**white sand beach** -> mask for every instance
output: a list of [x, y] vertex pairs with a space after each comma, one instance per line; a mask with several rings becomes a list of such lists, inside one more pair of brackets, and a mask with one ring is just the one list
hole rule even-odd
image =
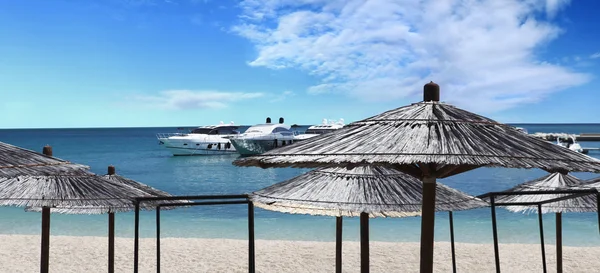
[[[226, 239], [199, 239], [163, 238], [161, 244], [162, 254], [161, 259], [161, 272], [247, 272], [247, 241]], [[335, 242], [282, 241], [256, 240], [256, 272], [334, 272], [335, 254]], [[50, 272], [107, 272], [107, 239], [103, 237], [85, 237], [51, 236]], [[0, 235], [0, 272], [39, 272], [39, 251], [40, 237], [32, 235]], [[371, 242], [371, 272], [418, 272], [419, 250], [419, 243], [403, 243]], [[541, 272], [540, 246], [534, 244], [500, 244], [502, 272]], [[458, 272], [494, 272], [493, 251], [492, 245], [459, 243], [456, 247]], [[564, 247], [564, 272], [596, 272], [600, 265], [600, 247]], [[116, 238], [116, 272], [132, 272], [133, 264], [133, 239]], [[140, 272], [155, 272], [155, 239], [141, 239]], [[359, 272], [359, 242], [344, 242], [344, 272]], [[435, 272], [451, 272], [450, 246], [449, 242], [438, 242], [435, 251]], [[555, 271], [555, 249], [553, 245], [547, 245], [548, 268], [550, 272]]]

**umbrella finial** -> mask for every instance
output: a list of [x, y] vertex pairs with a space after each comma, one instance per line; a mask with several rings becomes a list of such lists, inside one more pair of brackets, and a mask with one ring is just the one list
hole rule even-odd
[[116, 170], [114, 166], [113, 165], [109, 165], [108, 168], [108, 175], [114, 175], [116, 172]]
[[43, 154], [47, 156], [53, 156], [52, 147], [49, 145], [47, 145], [43, 147]]
[[433, 82], [433, 81], [429, 81], [431, 82], [424, 85], [424, 94], [423, 101], [427, 102], [430, 101], [439, 101], [440, 97], [439, 85]]

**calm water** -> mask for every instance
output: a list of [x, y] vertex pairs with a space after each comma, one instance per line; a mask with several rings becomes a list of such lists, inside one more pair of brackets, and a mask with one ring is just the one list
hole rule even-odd
[[[115, 165], [119, 174], [136, 180], [176, 195], [223, 194], [237, 194], [250, 192], [304, 173], [310, 169], [268, 169], [235, 167], [231, 163], [237, 156], [174, 157], [156, 142], [155, 134], [159, 132], [176, 132], [177, 128], [121, 128], [117, 129], [48, 129], [0, 130], [0, 141], [40, 151], [45, 144], [53, 145], [54, 156], [91, 166], [91, 170], [99, 174], [104, 174], [108, 165]], [[246, 238], [246, 207], [242, 205], [230, 205], [179, 209], [163, 212], [161, 226], [162, 236], [218, 238]], [[335, 219], [331, 217], [292, 215], [267, 211], [256, 208], [256, 239], [283, 239], [333, 241], [335, 237]], [[503, 190], [525, 181], [545, 175], [544, 171], [492, 168], [483, 168], [438, 181], [474, 195]], [[500, 242], [537, 243], [539, 239], [536, 215], [514, 214], [498, 208]], [[52, 215], [52, 235], [79, 235], [106, 236], [107, 217], [103, 215]], [[489, 208], [455, 213], [456, 240], [464, 242], [492, 242]], [[371, 224], [371, 239], [381, 241], [419, 241], [420, 217], [397, 219], [372, 219]], [[590, 213], [564, 214], [564, 240], [566, 245], [600, 245], [597, 215]], [[0, 220], [0, 234], [40, 234], [40, 213], [26, 212], [21, 208], [0, 208], [3, 217]], [[569, 133], [600, 132], [600, 125], [544, 125], [520, 124], [531, 132], [565, 132]], [[118, 236], [129, 237], [133, 235], [133, 213], [123, 213], [116, 216]], [[449, 240], [447, 213], [439, 213], [436, 223], [436, 240]], [[149, 237], [154, 235], [154, 212], [142, 212], [141, 217], [142, 236]], [[346, 219], [344, 234], [346, 240], [358, 240], [358, 219]], [[544, 215], [548, 242], [553, 242], [554, 230], [553, 215]], [[582, 142], [582, 147], [600, 147], [600, 142]], [[594, 174], [574, 173], [581, 178], [593, 178]], [[597, 158], [600, 154], [589, 154]]]

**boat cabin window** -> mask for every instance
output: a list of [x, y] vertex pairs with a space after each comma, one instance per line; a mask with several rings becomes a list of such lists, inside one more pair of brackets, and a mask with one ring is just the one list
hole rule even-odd
[[210, 128], [196, 128], [191, 131], [192, 134], [208, 134], [213, 130]]
[[321, 128], [317, 129], [307, 129], [305, 132], [305, 134], [322, 134], [334, 131], [336, 129], [330, 129]]
[[234, 126], [225, 126], [227, 127], [211, 128], [197, 128], [191, 131], [192, 134], [204, 134], [217, 135], [221, 135], [238, 134], [239, 132], [237, 131], [238, 127]]
[[221, 127], [213, 129], [210, 134], [222, 135], [239, 134], [238, 130], [237, 132], [238, 127]]
[[288, 129], [280, 127], [277, 127], [272, 130], [273, 133], [284, 132], [291, 132]]

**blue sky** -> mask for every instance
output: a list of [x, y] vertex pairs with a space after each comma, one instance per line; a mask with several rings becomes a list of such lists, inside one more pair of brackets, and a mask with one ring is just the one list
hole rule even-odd
[[171, 126], [191, 126], [233, 121], [240, 124], [262, 123], [265, 117], [285, 117], [287, 123], [312, 124], [327, 118], [353, 121], [420, 100], [423, 83], [433, 80], [442, 86], [442, 100], [503, 122], [598, 123], [600, 96], [597, 92], [600, 60], [600, 20], [596, 13], [600, 6], [599, 1], [537, 0], [467, 1], [451, 0], [397, 1], [327, 0], [188, 0], [18, 1], [0, 0], [0, 128]]

